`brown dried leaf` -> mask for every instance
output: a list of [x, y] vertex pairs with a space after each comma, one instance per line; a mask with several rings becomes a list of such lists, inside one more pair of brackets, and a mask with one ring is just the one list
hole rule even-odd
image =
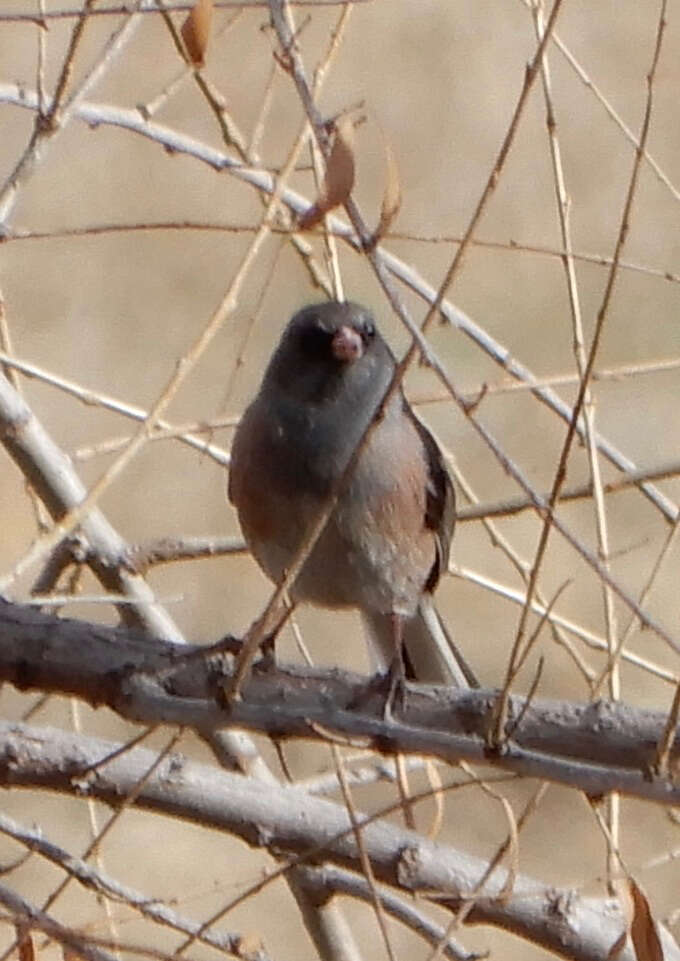
[[327, 166], [323, 195], [324, 204], [330, 209], [345, 202], [350, 195], [354, 182], [355, 173], [354, 150], [354, 124], [350, 118], [346, 117], [340, 120], [336, 127], [336, 134]]
[[663, 961], [664, 956], [660, 941], [648, 901], [644, 893], [632, 878], [628, 878], [628, 886], [633, 905], [633, 916], [630, 928], [630, 933], [636, 955], [637, 961]]
[[313, 206], [301, 217], [298, 225], [300, 229], [308, 229], [320, 222], [324, 215], [347, 200], [354, 184], [355, 171], [354, 150], [354, 123], [349, 117], [344, 117], [335, 126], [335, 136], [327, 164], [323, 189]]
[[196, 4], [186, 18], [181, 28], [181, 35], [186, 48], [189, 60], [194, 66], [203, 66], [210, 35], [213, 10], [213, 0], [197, 0]]
[[633, 945], [637, 961], [663, 961], [664, 957], [656, 927], [646, 895], [632, 878], [616, 882], [616, 892], [620, 903], [626, 926], [625, 930], [609, 951], [608, 958], [613, 960], [621, 952], [629, 934]]
[[379, 222], [374, 234], [374, 243], [379, 242], [381, 238], [385, 236], [398, 213], [402, 202], [401, 185], [395, 156], [390, 144], [386, 143], [385, 147], [386, 153], [386, 180]]

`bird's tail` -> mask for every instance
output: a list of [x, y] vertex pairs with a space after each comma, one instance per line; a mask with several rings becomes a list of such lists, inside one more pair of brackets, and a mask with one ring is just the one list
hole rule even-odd
[[[403, 630], [404, 652], [404, 661], [407, 677], [421, 682], [468, 688], [479, 688], [479, 682], [444, 625], [435, 607], [432, 597], [426, 593], [421, 599], [418, 609], [414, 617], [404, 622]], [[394, 655], [393, 625], [389, 616], [362, 610], [362, 618], [369, 637], [369, 645], [378, 669], [386, 670], [392, 662]]]

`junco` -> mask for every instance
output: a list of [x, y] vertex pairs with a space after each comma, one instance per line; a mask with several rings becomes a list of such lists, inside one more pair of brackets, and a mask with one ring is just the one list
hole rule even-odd
[[[454, 646], [433, 605], [432, 594], [447, 563], [455, 519], [454, 491], [435, 439], [415, 415], [400, 389], [395, 392], [368, 437], [326, 526], [291, 589], [291, 599], [331, 608], [357, 607], [364, 621], [377, 667], [424, 682], [477, 687], [476, 679]], [[289, 322], [267, 368], [257, 396], [244, 413], [234, 437], [228, 491], [249, 548], [263, 571], [278, 584], [334, 484], [342, 475], [360, 438], [378, 410], [395, 370], [395, 358], [377, 330], [371, 311], [355, 303], [326, 302], [301, 308]]]

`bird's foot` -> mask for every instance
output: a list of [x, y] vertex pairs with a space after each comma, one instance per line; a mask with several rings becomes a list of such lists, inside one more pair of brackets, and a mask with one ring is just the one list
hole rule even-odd
[[[272, 633], [265, 638], [260, 646], [254, 668], [260, 672], [272, 671], [276, 669], [276, 653], [275, 648], [276, 634]], [[215, 643], [212, 647], [221, 654], [229, 654], [236, 658], [240, 656], [244, 648], [243, 640], [228, 633]]]
[[392, 723], [395, 719], [395, 709], [403, 715], [406, 705], [406, 691], [404, 667], [401, 657], [395, 656], [387, 672], [383, 677], [387, 688], [385, 702], [383, 709], [383, 717], [386, 723]]
[[275, 649], [276, 635], [275, 633], [266, 637], [260, 646], [259, 657], [255, 665], [256, 670], [260, 673], [266, 673], [276, 670], [276, 651]]
[[347, 710], [366, 710], [375, 697], [381, 696], [384, 700], [382, 711], [384, 720], [388, 723], [394, 721], [394, 708], [401, 712], [405, 709], [406, 693], [403, 672], [392, 664], [388, 670], [383, 672], [377, 672], [368, 679], [354, 695], [347, 705]]

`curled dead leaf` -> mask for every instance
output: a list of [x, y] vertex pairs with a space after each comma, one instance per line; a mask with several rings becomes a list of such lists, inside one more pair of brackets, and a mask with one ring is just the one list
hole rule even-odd
[[213, 0], [197, 0], [196, 4], [186, 18], [181, 28], [181, 35], [185, 45], [189, 62], [196, 66], [203, 66], [210, 36], [213, 10]]
[[646, 896], [636, 882], [631, 878], [628, 883], [633, 904], [633, 917], [630, 932], [638, 961], [663, 961], [663, 952], [658, 934], [649, 903]]
[[617, 892], [626, 924], [626, 929], [609, 951], [608, 958], [613, 959], [619, 955], [626, 943], [627, 935], [630, 935], [637, 961], [664, 961], [664, 955], [657, 929], [647, 897], [639, 886], [631, 877], [617, 885]]
[[349, 197], [354, 184], [355, 171], [354, 150], [354, 122], [348, 117], [344, 117], [335, 124], [335, 136], [327, 164], [323, 188], [315, 203], [300, 219], [298, 225], [300, 229], [309, 229], [319, 223], [326, 213], [345, 202]]

